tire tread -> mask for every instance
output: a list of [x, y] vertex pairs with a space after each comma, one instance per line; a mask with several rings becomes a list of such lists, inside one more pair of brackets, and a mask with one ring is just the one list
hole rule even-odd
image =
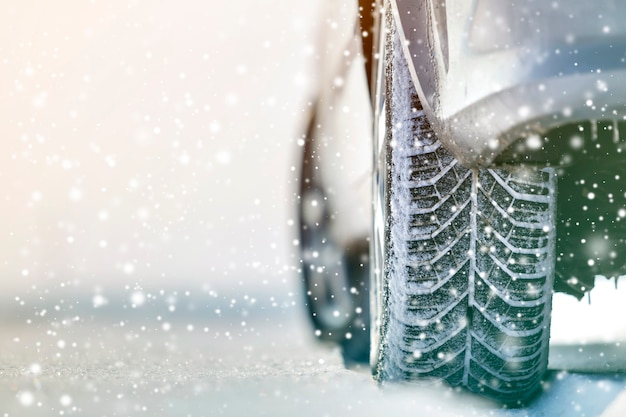
[[388, 297], [388, 317], [382, 332], [382, 347], [375, 375], [380, 381], [437, 378], [510, 403], [525, 400], [537, 390], [547, 364], [547, 357], [552, 288], [554, 277], [554, 171], [549, 169], [537, 170], [469, 169], [462, 167], [437, 140], [427, 121], [409, 77], [405, 62], [397, 40], [387, 43], [387, 53], [393, 56], [388, 77], [387, 102], [393, 128], [391, 136], [393, 144], [389, 179], [391, 228], [385, 281]]

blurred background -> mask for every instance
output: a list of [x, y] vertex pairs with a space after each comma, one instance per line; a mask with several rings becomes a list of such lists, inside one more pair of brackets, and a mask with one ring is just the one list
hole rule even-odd
[[[318, 84], [315, 67], [320, 51], [315, 47], [319, 34], [350, 25], [324, 22], [321, 2], [310, 0], [246, 0], [227, 2], [155, 0], [65, 0], [61, 2], [26, 0], [4, 4], [0, 19], [0, 291], [2, 300], [76, 293], [89, 296], [94, 306], [105, 304], [107, 294], [121, 294], [122, 298], [142, 305], [146, 290], [201, 289], [198, 299], [211, 295], [265, 293], [273, 305], [280, 296], [290, 305], [301, 304], [295, 237], [295, 178], [299, 164], [297, 143], [307, 119], [309, 103]], [[555, 298], [553, 340], [580, 340], [582, 333], [596, 340], [626, 331], [602, 319], [615, 314], [622, 294], [603, 278], [592, 295], [592, 305], [559, 295]]]
[[16, 293], [37, 288], [89, 291], [121, 286], [252, 286], [285, 281], [297, 265], [292, 255], [294, 172], [292, 167], [298, 165], [295, 144], [301, 132], [314, 83], [315, 26], [319, 13], [318, 2], [307, 0], [274, 0], [221, 2], [157, 0], [66, 0], [59, 2], [30, 0], [4, 3], [0, 23], [0, 291]]

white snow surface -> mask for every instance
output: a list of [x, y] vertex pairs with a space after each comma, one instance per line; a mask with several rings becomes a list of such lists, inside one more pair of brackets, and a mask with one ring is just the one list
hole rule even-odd
[[[246, 294], [215, 291], [163, 292], [144, 289], [145, 303], [132, 308], [135, 291], [104, 294], [110, 303], [95, 308], [88, 299], [66, 297], [64, 293], [51, 295], [27, 294], [12, 302], [3, 297], [0, 319], [3, 337], [0, 343], [0, 415], [12, 417], [66, 415], [105, 416], [284, 416], [323, 417], [405, 415], [456, 417], [621, 417], [626, 411], [626, 375], [608, 371], [598, 359], [608, 358], [612, 344], [587, 345], [583, 352], [578, 345], [553, 346], [552, 358], [559, 358], [571, 371], [553, 365], [548, 377], [545, 392], [527, 409], [506, 410], [491, 402], [438, 385], [423, 384], [377, 387], [367, 368], [345, 369], [338, 349], [316, 343], [302, 306], [282, 288], [272, 288], [267, 291]], [[626, 370], [626, 344], [610, 358], [615, 369]], [[586, 332], [582, 325], [579, 334]]]

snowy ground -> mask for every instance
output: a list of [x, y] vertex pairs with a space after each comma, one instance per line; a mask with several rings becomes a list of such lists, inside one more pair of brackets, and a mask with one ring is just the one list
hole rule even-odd
[[[555, 339], [545, 393], [526, 410], [502, 410], [492, 403], [439, 386], [426, 385], [378, 388], [372, 381], [366, 369], [345, 370], [338, 350], [314, 343], [295, 287], [289, 282], [282, 287], [270, 287], [246, 293], [210, 290], [126, 291], [91, 295], [30, 293], [16, 299], [3, 300], [0, 369], [0, 416], [51, 416], [55, 415], [126, 416], [336, 416], [424, 415], [441, 416], [508, 416], [619, 417], [626, 411], [626, 374], [618, 373], [626, 371], [626, 345], [615, 341], [622, 336], [614, 333], [611, 341], [598, 341], [583, 323], [578, 330], [579, 342], [564, 345], [567, 330], [559, 318], [565, 304], [557, 302], [555, 318]], [[588, 305], [576, 303], [577, 308], [588, 312]], [[624, 296], [613, 292], [609, 297]]]

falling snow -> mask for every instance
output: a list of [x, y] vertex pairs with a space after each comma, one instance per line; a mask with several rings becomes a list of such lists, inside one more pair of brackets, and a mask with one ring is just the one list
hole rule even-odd
[[[598, 318], [624, 315], [613, 307], [625, 305], [608, 287], [626, 288], [626, 283], [599, 278], [589, 306], [571, 298], [555, 300], [553, 368], [539, 401], [527, 410], [503, 410], [499, 406], [438, 385], [378, 389], [365, 366], [347, 369], [337, 348], [313, 343], [321, 333], [308, 325], [299, 277], [301, 243], [293, 211], [299, 166], [295, 159], [306, 143], [300, 134], [319, 82], [315, 72], [325, 52], [316, 46], [320, 32], [338, 34], [346, 24], [353, 33], [350, 7], [337, 7], [337, 18], [323, 19], [317, 2], [222, 2], [219, 7], [201, 2], [88, 1], [59, 8], [39, 0], [8, 5], [0, 16], [0, 104], [1, 160], [0, 305], [0, 416], [230, 416], [255, 415], [282, 416], [405, 415], [530, 417], [555, 413], [577, 417], [617, 417], [624, 402], [625, 379], [605, 369], [626, 371], [626, 327]], [[623, 243], [610, 232], [626, 225], [626, 189], [610, 190], [609, 183], [620, 183], [626, 172], [571, 179], [582, 214], [565, 220], [581, 248], [575, 258], [593, 270], [621, 257]], [[584, 129], [567, 138], [573, 159], [588, 150], [594, 136]], [[619, 36], [620, 27], [598, 16], [600, 33]], [[339, 91], [350, 86], [349, 74], [331, 77], [331, 85]], [[524, 145], [531, 150], [542, 150], [544, 137], [531, 134]], [[335, 110], [345, 117], [356, 117], [358, 107], [343, 103]], [[610, 76], [599, 78], [593, 94], [611, 91]], [[312, 200], [307, 215], [321, 219], [321, 201]], [[603, 105], [594, 95], [585, 104], [593, 108]], [[518, 116], [528, 116], [534, 108], [521, 105]], [[598, 212], [597, 202], [608, 202], [610, 209]], [[345, 332], [345, 340], [356, 340], [356, 332]], [[488, 145], [497, 150], [501, 142], [491, 138]], [[336, 161], [351, 154], [337, 151]], [[408, 353], [418, 359], [420, 350]]]

